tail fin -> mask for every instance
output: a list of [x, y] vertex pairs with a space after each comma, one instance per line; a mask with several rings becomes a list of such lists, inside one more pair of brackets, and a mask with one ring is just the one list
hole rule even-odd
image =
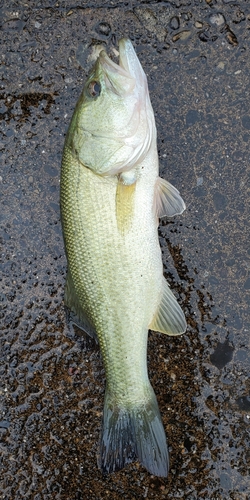
[[126, 465], [134, 460], [138, 459], [145, 468], [152, 474], [157, 476], [166, 477], [168, 473], [169, 465], [169, 459], [166, 438], [155, 394], [153, 390], [149, 400], [142, 404], [124, 407], [114, 406], [109, 394], [106, 390], [105, 398], [103, 420], [103, 425], [100, 448], [100, 453], [98, 459], [98, 464], [104, 473], [110, 473], [121, 469]]

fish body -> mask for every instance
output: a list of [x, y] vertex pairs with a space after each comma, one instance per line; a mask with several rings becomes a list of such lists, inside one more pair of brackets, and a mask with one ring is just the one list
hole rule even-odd
[[169, 464], [166, 439], [155, 395], [149, 380], [147, 370], [147, 340], [149, 328], [172, 335], [183, 333], [186, 328], [185, 318], [176, 300], [163, 277], [163, 269], [157, 229], [159, 216], [180, 213], [186, 208], [177, 190], [159, 176], [155, 121], [149, 97], [146, 77], [130, 41], [123, 38], [119, 43], [120, 62], [116, 65], [102, 49], [88, 79], [75, 109], [65, 141], [61, 178], [61, 213], [68, 268], [65, 296], [65, 303], [72, 313], [72, 320], [91, 335], [98, 338], [105, 367], [106, 383], [102, 433], [98, 462], [103, 472], [114, 472], [137, 458], [153, 475], [167, 476]]

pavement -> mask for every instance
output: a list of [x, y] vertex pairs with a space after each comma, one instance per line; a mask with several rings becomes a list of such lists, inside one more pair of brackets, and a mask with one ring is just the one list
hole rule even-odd
[[[250, 3], [243, 0], [179, 0], [167, 2], [59, 1], [12, 0], [0, 3], [2, 48], [0, 72], [1, 161], [0, 172], [1, 203], [0, 254], [0, 500], [62, 500], [123, 499], [248, 500], [250, 491], [249, 470], [250, 461], [249, 432], [250, 415], [249, 296], [250, 284], [249, 243], [250, 35]], [[122, 36], [130, 37], [147, 75], [157, 126], [161, 175], [179, 189], [188, 207], [181, 216], [161, 220], [159, 228], [165, 275], [186, 315], [189, 329], [182, 337], [174, 338], [155, 333], [149, 333], [148, 356], [149, 375], [157, 396], [170, 448], [171, 470], [167, 479], [153, 477], [137, 462], [117, 473], [105, 476], [98, 470], [96, 460], [102, 416], [105, 376], [98, 346], [67, 327], [63, 303], [66, 263], [60, 221], [59, 197], [60, 165], [65, 134], [74, 108], [91, 65], [89, 58], [92, 46], [101, 42], [110, 50]]]

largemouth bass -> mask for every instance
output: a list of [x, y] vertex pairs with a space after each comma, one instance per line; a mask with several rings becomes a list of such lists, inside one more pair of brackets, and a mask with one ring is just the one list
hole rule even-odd
[[138, 459], [150, 473], [159, 476], [167, 476], [169, 465], [167, 442], [156, 398], [148, 377], [147, 366], [147, 341], [149, 328], [170, 335], [178, 335], [186, 330], [186, 322], [183, 313], [163, 276], [163, 268], [158, 236], [158, 218], [165, 215], [170, 216], [181, 213], [186, 207], [178, 191], [166, 181], [159, 178], [155, 120], [150, 101], [146, 77], [131, 42], [126, 38], [119, 41], [119, 64], [115, 63], [107, 54], [105, 50], [101, 50], [77, 104], [66, 137], [63, 155], [61, 178], [61, 213], [68, 267], [65, 296], [65, 304], [72, 313], [71, 320], [87, 332], [98, 338], [105, 367], [106, 383], [102, 431], [98, 462], [103, 472], [112, 472], [122, 468], [131, 461]]

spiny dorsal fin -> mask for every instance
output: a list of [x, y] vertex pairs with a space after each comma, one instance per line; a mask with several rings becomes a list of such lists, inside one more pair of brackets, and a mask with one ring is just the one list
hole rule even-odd
[[149, 327], [152, 331], [153, 330], [173, 336], [181, 334], [185, 332], [187, 326], [184, 314], [175, 297], [171, 291], [165, 279], [163, 277], [163, 285], [161, 301], [158, 307], [158, 309]]
[[166, 216], [171, 217], [175, 215], [180, 214], [184, 211], [186, 207], [184, 202], [180, 195], [178, 190], [171, 184], [162, 178], [158, 177], [156, 181], [155, 187], [154, 202], [154, 207], [155, 213], [157, 217], [161, 217]]
[[118, 230], [123, 234], [130, 228], [134, 212], [134, 200], [135, 196], [136, 182], [130, 185], [126, 185], [119, 179], [117, 184], [116, 197], [116, 214]]

